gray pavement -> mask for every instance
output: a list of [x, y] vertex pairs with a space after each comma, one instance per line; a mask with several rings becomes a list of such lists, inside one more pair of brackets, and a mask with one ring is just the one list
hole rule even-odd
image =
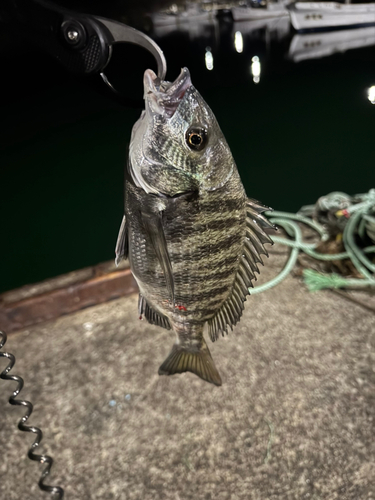
[[[21, 397], [32, 400], [35, 409], [29, 423], [42, 427], [44, 434], [41, 449], [52, 455], [55, 461], [50, 483], [64, 486], [66, 499], [201, 500], [283, 500], [306, 499], [375, 500], [375, 317], [373, 313], [328, 291], [309, 293], [297, 277], [289, 276], [283, 283], [267, 292], [249, 297], [242, 320], [232, 333], [209, 346], [223, 380], [223, 387], [215, 387], [190, 374], [161, 377], [157, 375], [158, 368], [169, 352], [174, 341], [173, 334], [138, 319], [137, 297], [133, 295], [9, 335], [5, 350], [16, 354], [17, 362], [12, 373], [21, 375], [26, 383]], [[25, 457], [33, 435], [19, 432], [16, 425], [23, 409], [10, 406], [6, 401], [14, 384], [0, 380], [0, 451], [0, 498], [8, 500], [50, 498], [36, 487], [42, 466]], [[286, 256], [273, 254], [262, 271], [263, 280], [275, 275]], [[7, 364], [0, 359], [0, 370]]]

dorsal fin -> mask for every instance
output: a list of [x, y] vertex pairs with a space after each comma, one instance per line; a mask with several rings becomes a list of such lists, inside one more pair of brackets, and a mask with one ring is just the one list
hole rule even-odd
[[[255, 220], [259, 229], [259, 226], [276, 230], [278, 228], [269, 221], [266, 217], [262, 215], [263, 212], [268, 211], [273, 211], [273, 209], [264, 205], [258, 201], [249, 197], [246, 202], [247, 214], [251, 219]], [[268, 237], [264, 231], [261, 231], [262, 235], [264, 235], [270, 240], [266, 242], [273, 244], [272, 240]]]
[[264, 243], [268, 243], [273, 244], [272, 240], [265, 232], [262, 228], [269, 228], [276, 229], [276, 227], [263, 216], [261, 212], [273, 210], [261, 204], [255, 200], [248, 199], [246, 205], [246, 235], [243, 245], [243, 255], [240, 257], [231, 292], [215, 316], [208, 321], [209, 330], [209, 334], [212, 341], [217, 340], [220, 330], [222, 334], [227, 333], [228, 325], [231, 329], [240, 320], [244, 306], [243, 304], [250, 292], [248, 288], [253, 287], [252, 280], [256, 278], [254, 272], [259, 272], [257, 263], [263, 264], [261, 256], [262, 254], [268, 257], [268, 253], [264, 247]]
[[140, 317], [144, 315], [148, 322], [155, 325], [160, 326], [169, 330], [171, 329], [169, 319], [165, 316], [155, 311], [147, 302], [143, 296], [139, 293], [138, 309]]

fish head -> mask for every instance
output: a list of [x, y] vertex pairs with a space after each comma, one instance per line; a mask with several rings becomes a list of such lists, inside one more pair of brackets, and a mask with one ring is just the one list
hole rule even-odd
[[192, 84], [188, 69], [184, 67], [175, 82], [161, 81], [152, 70], [146, 70], [144, 77], [144, 87], [145, 109], [133, 129], [129, 157], [129, 169], [134, 182], [148, 193], [160, 194], [173, 196], [190, 191], [215, 190], [224, 186], [235, 169], [235, 164], [228, 145], [213, 113], [200, 94]]

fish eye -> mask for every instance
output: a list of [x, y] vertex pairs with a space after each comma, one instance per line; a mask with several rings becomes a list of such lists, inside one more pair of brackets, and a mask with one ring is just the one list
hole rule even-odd
[[196, 127], [192, 127], [187, 131], [186, 135], [187, 145], [188, 145], [190, 149], [194, 150], [199, 151], [203, 149], [207, 142], [207, 131], [202, 127], [198, 127], [194, 126]]

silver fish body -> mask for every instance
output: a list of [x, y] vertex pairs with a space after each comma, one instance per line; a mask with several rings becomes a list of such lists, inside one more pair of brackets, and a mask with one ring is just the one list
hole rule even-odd
[[151, 70], [146, 71], [144, 81], [146, 108], [133, 129], [127, 174], [125, 215], [120, 231], [116, 248], [117, 261], [124, 256], [129, 258], [131, 269], [140, 289], [139, 311], [149, 322], [175, 331], [177, 339], [172, 351], [159, 370], [159, 374], [171, 374], [189, 371], [214, 384], [221, 385], [221, 378], [214, 364], [203, 336], [204, 324], [208, 323], [210, 337], [213, 341], [239, 321], [255, 272], [259, 272], [257, 264], [262, 261], [261, 254], [267, 254], [263, 243], [273, 243], [263, 228], [273, 226], [260, 213], [269, 208], [247, 198], [232, 155], [213, 113], [191, 83], [189, 72], [185, 67], [175, 82], [160, 82]]

